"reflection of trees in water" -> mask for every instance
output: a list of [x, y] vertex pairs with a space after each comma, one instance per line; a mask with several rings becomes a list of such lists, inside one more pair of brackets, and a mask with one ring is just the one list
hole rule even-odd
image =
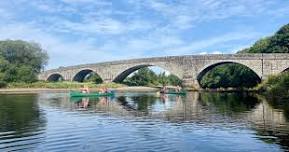
[[[251, 126], [256, 131], [257, 137], [266, 142], [280, 143], [285, 148], [288, 144], [288, 135], [289, 131], [288, 118], [285, 117], [287, 108], [285, 103], [267, 102], [266, 100], [258, 98], [254, 95], [233, 93], [188, 93], [186, 97], [174, 96], [169, 96], [162, 100], [162, 98], [151, 94], [134, 94], [119, 96], [113, 99], [107, 98], [90, 99], [87, 110], [91, 112], [87, 113], [92, 115], [91, 111], [98, 113], [103, 113], [119, 117], [140, 117], [163, 120], [175, 123], [192, 122], [209, 126], [223, 125], [223, 127], [230, 127], [231, 124], [235, 127], [246, 127]], [[58, 109], [65, 109], [69, 111], [77, 111], [77, 102], [70, 102], [71, 100], [65, 96], [60, 98], [51, 98], [52, 102], [48, 101], [47, 105], [58, 107]], [[160, 109], [153, 109], [157, 105]], [[271, 135], [277, 138], [274, 138], [267, 137]], [[166, 105], [169, 105], [167, 109]]]
[[246, 94], [242, 94], [212, 93], [204, 93], [200, 95], [200, 102], [204, 102], [208, 105], [213, 104], [213, 107], [217, 109], [218, 113], [228, 116], [236, 122], [241, 124], [245, 122], [246, 124], [250, 124], [252, 128], [256, 131], [257, 138], [267, 143], [276, 143], [282, 146], [283, 148], [288, 150], [289, 142], [289, 134], [288, 111], [288, 102], [280, 101], [269, 101], [264, 98], [260, 96], [254, 96]]
[[170, 121], [179, 122], [189, 121], [208, 124], [212, 124], [222, 122], [231, 121], [232, 118], [237, 118], [236, 116], [249, 112], [255, 108], [259, 103], [258, 99], [252, 96], [245, 94], [240, 94], [208, 93], [189, 93], [183, 102], [177, 102], [174, 108], [167, 112], [167, 117]]
[[149, 113], [150, 110], [152, 105], [156, 102], [156, 97], [151, 95], [144, 95], [142, 96], [132, 96], [131, 99], [132, 100], [135, 107], [137, 107], [137, 110], [140, 111], [147, 113]]
[[192, 93], [187, 95], [186, 100], [183, 102], [177, 103], [174, 108], [166, 112], [166, 118], [168, 121], [181, 123], [182, 122], [192, 122], [204, 124], [208, 125], [223, 125], [244, 126], [246, 127], [251, 126], [256, 132], [257, 138], [267, 143], [275, 143], [280, 144], [283, 148], [288, 150], [289, 140], [289, 125], [288, 120], [286, 117], [286, 112], [287, 108], [284, 103], [279, 105], [278, 103], [274, 102], [268, 102], [264, 99], [257, 98], [256, 96], [247, 94], [225, 93], [204, 93], [198, 94]]
[[[254, 126], [257, 132], [256, 134], [260, 136], [259, 139], [265, 142], [270, 143], [277, 143], [282, 146], [282, 148], [288, 151], [289, 149], [289, 132], [288, 111], [288, 103], [287, 103], [283, 101], [273, 101], [268, 99], [268, 100], [261, 96], [258, 96], [259, 99], [262, 100], [262, 104], [259, 105], [254, 112], [253, 112], [251, 117], [256, 117], [252, 123], [254, 123]], [[267, 137], [273, 137], [271, 138], [265, 138]]]
[[[22, 141], [18, 139], [31, 137], [35, 139], [28, 141], [32, 143], [26, 145], [31, 148], [36, 147], [42, 137], [38, 137], [42, 134], [42, 131], [46, 125], [46, 119], [41, 111], [38, 106], [37, 99], [37, 95], [0, 95], [0, 120], [1, 144], [7, 139], [11, 142], [16, 142], [13, 144], [17, 145], [17, 143]], [[1, 148], [9, 148], [4, 145], [0, 145]], [[11, 150], [18, 147], [10, 147], [10, 151]], [[6, 133], [9, 132], [9, 136], [6, 137]]]
[[[267, 102], [267, 101], [248, 94], [230, 93], [189, 93], [186, 97], [174, 96], [166, 97], [166, 101], [161, 98], [151, 94], [140, 94], [125, 96], [119, 96], [113, 99], [107, 98], [90, 99], [87, 110], [91, 111], [104, 113], [115, 116], [145, 117], [145, 118], [149, 117], [153, 119], [160, 119], [174, 123], [193, 122], [209, 126], [222, 125], [231, 125], [245, 127], [251, 126], [257, 132], [257, 136], [266, 136], [260, 139], [266, 142], [270, 142], [279, 143], [284, 146], [289, 145], [288, 140], [289, 139], [288, 135], [289, 129], [287, 120], [285, 116], [287, 108], [285, 103]], [[58, 107], [62, 109], [77, 111], [77, 102], [70, 102], [70, 99], [66, 97], [60, 98], [51, 98], [52, 102], [46, 103], [51, 106]], [[158, 105], [165, 105], [170, 103], [169, 108], [154, 111], [153, 106]], [[268, 138], [269, 135], [276, 137], [276, 139], [272, 138], [273, 139]]]
[[209, 104], [213, 104], [216, 109], [221, 113], [232, 114], [237, 113], [241, 113], [249, 111], [255, 108], [256, 106], [259, 102], [257, 98], [250, 95], [246, 93], [201, 93], [200, 96], [199, 101], [205, 103]]
[[119, 105], [123, 106], [124, 109], [131, 111], [131, 110], [135, 111], [136, 109], [134, 106], [130, 105], [126, 99], [126, 97], [125, 96], [121, 96], [117, 98], [117, 101], [121, 104]]
[[272, 108], [277, 109], [283, 110], [282, 111], [287, 121], [289, 121], [289, 102], [288, 102], [289, 100], [278, 100], [268, 99], [266, 100], [271, 107], [272, 105]]
[[29, 131], [33, 132], [34, 130], [38, 130], [39, 127], [44, 127], [46, 122], [44, 117], [43, 117], [41, 112], [39, 109], [37, 102], [37, 96], [35, 95], [1, 95], [0, 100], [0, 108], [1, 106], [0, 115], [0, 121], [1, 123], [0, 128], [1, 132], [10, 131], [16, 131], [20, 133], [25, 130], [25, 132]]
[[121, 96], [117, 97], [116, 102], [120, 104], [123, 108], [129, 112], [129, 114], [138, 117], [154, 117], [153, 114], [153, 104], [154, 106], [157, 102], [160, 103], [160, 99], [154, 95], [150, 94], [143, 94], [141, 95], [130, 95], [129, 97], [125, 96]]

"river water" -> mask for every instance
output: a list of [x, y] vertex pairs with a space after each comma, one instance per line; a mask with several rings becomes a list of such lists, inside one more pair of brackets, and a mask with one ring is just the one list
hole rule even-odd
[[107, 98], [70, 98], [67, 93], [37, 93], [39, 94], [13, 95], [0, 95], [0, 151], [112, 151], [222, 151], [226, 152], [231, 151], [289, 151], [289, 103], [279, 101], [269, 101], [261, 96], [242, 93], [190, 93], [185, 96], [177, 96], [173, 95], [161, 96], [154, 93], [118, 93], [115, 97]]

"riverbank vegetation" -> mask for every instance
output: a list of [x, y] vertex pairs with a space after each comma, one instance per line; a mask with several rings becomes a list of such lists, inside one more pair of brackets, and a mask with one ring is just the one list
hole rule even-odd
[[10, 40], [6, 40], [4, 41], [0, 41], [0, 87], [4, 87], [8, 85], [10, 83], [22, 82], [23, 83], [29, 83], [36, 82], [38, 73], [42, 70], [47, 63], [48, 59], [48, 56], [45, 50], [42, 49], [39, 44], [27, 42], [19, 40], [15, 41]]
[[259, 83], [260, 83], [260, 79], [253, 71], [248, 68], [247, 68], [242, 65], [233, 63], [230, 63], [222, 65], [216, 67], [211, 71], [206, 73], [202, 79], [201, 78], [200, 84], [202, 88], [218, 89], [219, 88], [234, 88], [238, 90], [246, 89], [251, 88], [255, 86]]
[[274, 99], [281, 100], [285, 99], [289, 99], [289, 73], [287, 72], [285, 72], [278, 75], [273, 75], [271, 76], [257, 87], [258, 91], [259, 90], [268, 97]]
[[[235, 65], [229, 64], [222, 64], [224, 65], [217, 66], [211, 70], [206, 73], [201, 80], [200, 83], [203, 88], [215, 89], [216, 88], [251, 88], [255, 87], [258, 83], [259, 79], [253, 71], [244, 66], [236, 64]], [[289, 23], [279, 29], [274, 35], [269, 37], [263, 38], [258, 41], [251, 47], [242, 50], [236, 53], [289, 53]], [[277, 85], [284, 89], [281, 85], [283, 84], [279, 83], [270, 87], [274, 81], [267, 81], [263, 83], [265, 90], [272, 90], [268, 88], [273, 88], [278, 89]], [[278, 79], [282, 77], [286, 77], [288, 75], [280, 75], [276, 76], [272, 76], [271, 80], [274, 78]], [[288, 91], [283, 90], [285, 94], [289, 92]]]
[[174, 86], [181, 85], [182, 81], [176, 76], [171, 74], [167, 74], [164, 72], [157, 74], [152, 70], [147, 67], [140, 69], [136, 72], [134, 73], [130, 76], [125, 79], [122, 83], [127, 85], [130, 86], [146, 86], [153, 87], [167, 85], [172, 85]]

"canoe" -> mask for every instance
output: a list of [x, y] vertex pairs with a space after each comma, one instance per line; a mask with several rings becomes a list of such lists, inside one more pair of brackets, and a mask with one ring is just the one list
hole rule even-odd
[[114, 94], [113, 92], [105, 93], [92, 92], [90, 93], [84, 93], [77, 91], [70, 91], [70, 97], [94, 97], [109, 96], [113, 96]]
[[91, 102], [92, 101], [98, 101], [99, 100], [99, 96], [95, 96], [83, 97], [75, 96], [71, 96], [70, 99], [71, 102], [79, 102], [85, 100], [83, 99], [87, 99]]
[[159, 93], [165, 94], [169, 94], [182, 95], [186, 95], [186, 92], [184, 91], [178, 92], [174, 92], [170, 91], [168, 92], [161, 92]]

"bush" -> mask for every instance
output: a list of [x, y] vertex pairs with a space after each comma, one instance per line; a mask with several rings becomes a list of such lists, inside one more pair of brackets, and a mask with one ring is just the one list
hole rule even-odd
[[0, 88], [4, 88], [7, 87], [7, 83], [3, 81], [0, 81]]
[[281, 99], [289, 98], [289, 91], [288, 93], [289, 87], [289, 74], [287, 71], [286, 73], [282, 73], [278, 75], [275, 75], [271, 76], [265, 81], [260, 85], [258, 86], [258, 90], [263, 91], [265, 91], [265, 95], [272, 98]]

